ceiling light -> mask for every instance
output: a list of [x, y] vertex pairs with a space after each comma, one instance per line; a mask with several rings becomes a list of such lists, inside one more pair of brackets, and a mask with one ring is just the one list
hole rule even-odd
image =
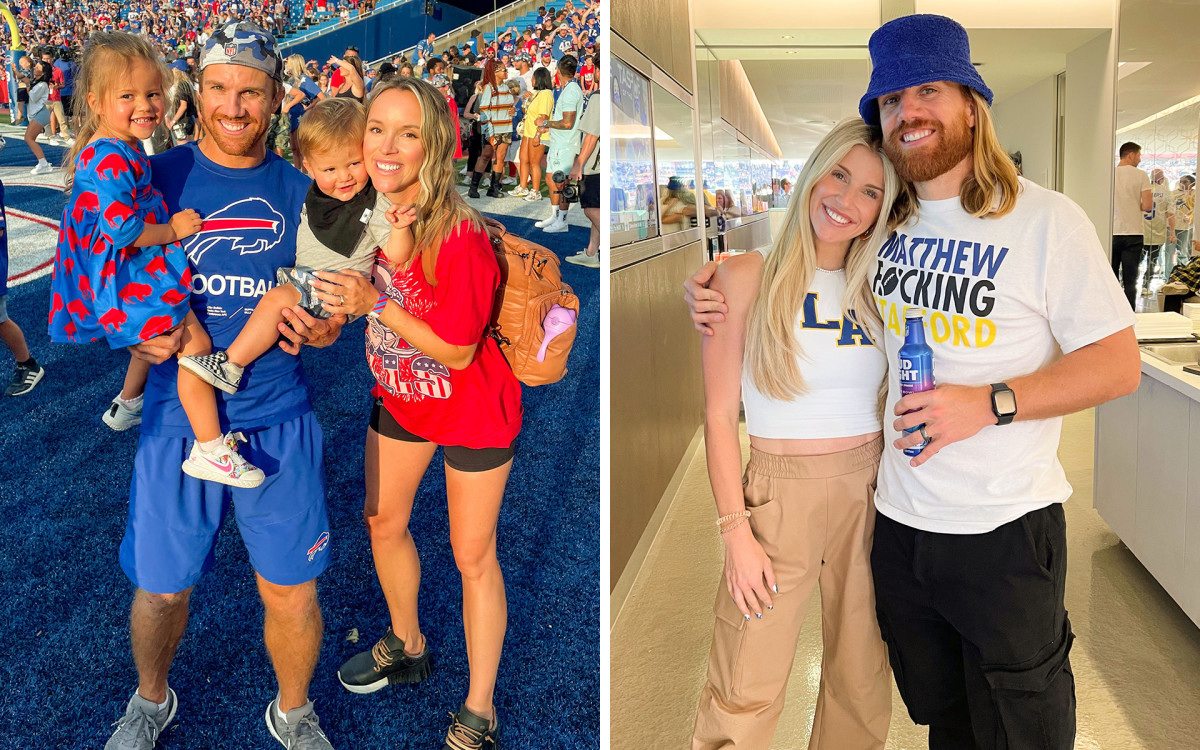
[[1116, 131], [1118, 135], [1125, 133], [1195, 104], [1200, 102], [1200, 95], [1198, 95], [1174, 105], [1143, 119], [1129, 125]]
[[787, 35], [782, 35], [782, 39], [788, 40], [796, 38], [793, 36], [795, 35], [785, 34]]
[[799, 53], [795, 50], [787, 50], [786, 49], [785, 54], [794, 55]]

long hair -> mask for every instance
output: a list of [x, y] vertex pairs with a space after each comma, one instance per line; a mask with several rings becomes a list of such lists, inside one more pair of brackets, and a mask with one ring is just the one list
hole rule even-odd
[[497, 64], [493, 58], [488, 58], [483, 69], [481, 80], [485, 88], [490, 87], [492, 96], [498, 95], [499, 91], [495, 80], [496, 76]]
[[299, 54], [292, 54], [285, 60], [285, 71], [294, 84], [298, 84], [307, 74], [304, 57]]
[[1015, 206], [1019, 191], [1019, 185], [1017, 169], [998, 139], [987, 102], [977, 91], [967, 88], [975, 109], [975, 123], [973, 143], [973, 172], [964, 181], [960, 190], [960, 203], [967, 213], [977, 218], [1000, 218], [1011, 212]]
[[[411, 263], [420, 262], [423, 253], [437, 248], [457, 230], [462, 222], [468, 221], [472, 230], [484, 231], [483, 215], [463, 201], [456, 190], [457, 176], [453, 160], [457, 137], [446, 97], [430, 84], [415, 78], [395, 77], [376, 83], [366, 103], [367, 119], [381, 94], [391, 90], [408, 91], [415, 95], [421, 114], [419, 137], [424, 151], [424, 159], [418, 171], [419, 191], [416, 203], [417, 219], [413, 226], [415, 245]], [[437, 282], [431, 272], [426, 276], [434, 286]]]
[[148, 40], [144, 37], [124, 32], [93, 32], [85, 46], [76, 79], [73, 122], [76, 141], [64, 160], [66, 183], [68, 189], [72, 186], [76, 159], [101, 126], [100, 117], [87, 101], [88, 95], [93, 93], [97, 100], [103, 101], [128, 71], [134, 60], [141, 59], [149, 63], [158, 71], [164, 97], [167, 93], [167, 82], [171, 80], [168, 70]]
[[789, 400], [807, 391], [798, 362], [804, 354], [793, 329], [817, 268], [814, 234], [810, 217], [810, 197], [817, 182], [828, 174], [855, 145], [863, 145], [880, 157], [884, 171], [883, 195], [879, 214], [867, 238], [855, 237], [848, 248], [845, 267], [846, 289], [843, 299], [843, 314], [865, 330], [877, 346], [883, 329], [880, 313], [870, 287], [870, 275], [878, 250], [893, 228], [905, 222], [911, 215], [914, 201], [909, 190], [881, 149], [881, 133], [856, 117], [840, 121], [818, 145], [800, 173], [780, 231], [764, 261], [759, 292], [748, 318], [745, 354], [745, 365], [758, 391], [778, 400]]

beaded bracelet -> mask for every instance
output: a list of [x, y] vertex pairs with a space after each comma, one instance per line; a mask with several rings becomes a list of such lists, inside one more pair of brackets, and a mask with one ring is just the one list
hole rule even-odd
[[737, 512], [723, 516], [717, 519], [716, 524], [719, 526], [734, 520], [747, 518], [751, 515], [749, 510], [742, 510], [744, 511]]
[[724, 535], [739, 527], [747, 522], [747, 517], [744, 517], [737, 520], [733, 523], [727, 526], [721, 527], [720, 531], [721, 535]]

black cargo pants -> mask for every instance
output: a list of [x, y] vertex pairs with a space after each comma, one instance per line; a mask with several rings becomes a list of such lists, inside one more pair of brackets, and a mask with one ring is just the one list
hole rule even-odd
[[930, 750], [1069, 750], [1074, 744], [1076, 700], [1068, 654], [1073, 638], [1064, 604], [1066, 561], [1065, 521], [1062, 506], [1056, 503], [1025, 515], [986, 534], [960, 535], [919, 531], [878, 514], [872, 556], [877, 614], [899, 690], [914, 723], [930, 726]]

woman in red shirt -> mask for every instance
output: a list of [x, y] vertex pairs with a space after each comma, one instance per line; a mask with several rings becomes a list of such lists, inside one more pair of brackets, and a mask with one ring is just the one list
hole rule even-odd
[[[417, 608], [420, 562], [408, 525], [415, 494], [438, 445], [444, 446], [450, 541], [462, 579], [464, 626], [470, 673], [469, 691], [447, 732], [447, 747], [476, 748], [495, 740], [497, 724], [492, 700], [506, 625], [506, 591], [496, 553], [497, 521], [522, 417], [520, 386], [494, 340], [485, 335], [501, 275], [481, 215], [458, 197], [453, 162], [455, 131], [445, 95], [422, 80], [396, 77], [377, 83], [369, 99], [363, 157], [375, 188], [390, 201], [391, 240], [378, 254], [374, 284], [360, 275], [324, 273], [315, 285], [329, 312], [368, 316], [367, 359], [377, 382], [373, 392], [377, 399], [367, 439], [365, 516], [378, 575], [389, 609], [391, 627], [373, 649], [351, 658], [339, 671], [339, 679], [350, 692], [369, 693], [390, 683], [419, 681], [429, 674], [429, 649], [419, 627]], [[416, 216], [410, 227], [399, 216]]]

